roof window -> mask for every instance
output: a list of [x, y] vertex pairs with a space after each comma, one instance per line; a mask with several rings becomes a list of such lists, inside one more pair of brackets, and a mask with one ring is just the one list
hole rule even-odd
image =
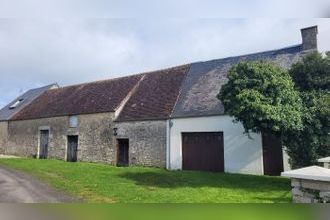
[[9, 109], [13, 109], [20, 105], [23, 101], [25, 99], [20, 99], [18, 100], [9, 107]]

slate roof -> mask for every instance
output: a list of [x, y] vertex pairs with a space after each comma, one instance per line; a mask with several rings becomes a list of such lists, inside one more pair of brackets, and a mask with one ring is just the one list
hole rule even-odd
[[101, 81], [83, 84], [59, 88], [47, 91], [39, 97], [31, 104], [26, 107], [12, 118], [14, 120], [21, 120], [41, 118], [69, 115], [73, 115], [94, 113], [111, 112], [115, 111], [123, 100], [137, 83], [141, 79], [142, 75], [141, 74], [127, 77], [123, 77], [115, 79]]
[[[5, 121], [10, 119], [17, 113], [29, 104], [39, 96], [46, 91], [57, 85], [56, 84], [52, 84], [50, 85], [34, 89], [29, 90], [22, 95], [18, 97], [6, 106], [0, 110], [0, 121]], [[20, 104], [16, 107], [12, 109], [9, 107], [12, 106], [17, 100], [22, 100]]]
[[226, 83], [228, 72], [232, 65], [236, 64], [241, 61], [265, 60], [273, 62], [285, 68], [289, 68], [292, 64], [300, 59], [302, 55], [302, 45], [298, 45], [281, 49], [269, 51], [246, 55], [202, 62], [193, 63], [182, 85], [181, 92], [179, 96], [178, 101], [171, 115], [172, 118], [215, 115], [224, 114], [224, 106], [216, 97], [220, 90], [221, 86]]

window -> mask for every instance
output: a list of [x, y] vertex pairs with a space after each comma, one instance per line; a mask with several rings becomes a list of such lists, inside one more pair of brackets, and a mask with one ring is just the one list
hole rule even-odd
[[69, 126], [72, 128], [76, 128], [78, 125], [78, 117], [76, 116], [70, 116], [69, 119]]
[[9, 107], [11, 109], [13, 109], [17, 107], [17, 106], [21, 104], [24, 99], [20, 99], [18, 100]]

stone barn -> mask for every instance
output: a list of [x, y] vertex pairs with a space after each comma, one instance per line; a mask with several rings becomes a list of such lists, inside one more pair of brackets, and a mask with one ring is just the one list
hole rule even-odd
[[279, 175], [281, 171], [288, 170], [287, 157], [279, 140], [259, 134], [252, 134], [252, 139], [246, 136], [241, 123], [233, 123], [233, 118], [226, 115], [223, 105], [216, 97], [222, 85], [226, 83], [229, 68], [241, 61], [263, 60], [275, 63], [287, 69], [293, 64], [298, 61], [306, 54], [317, 50], [317, 26], [301, 29], [303, 43], [283, 48], [246, 55], [193, 63], [166, 69], [118, 78], [64, 87], [60, 87], [56, 84], [28, 91], [0, 111], [0, 153], [39, 158], [54, 158], [69, 161], [83, 161], [102, 162], [121, 166], [138, 165], [162, 167], [173, 170], [198, 170], [254, 174]]

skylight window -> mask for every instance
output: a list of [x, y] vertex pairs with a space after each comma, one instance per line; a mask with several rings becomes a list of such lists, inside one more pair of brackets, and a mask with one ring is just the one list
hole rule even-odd
[[24, 99], [20, 99], [18, 100], [9, 107], [11, 109], [13, 109], [20, 105]]

